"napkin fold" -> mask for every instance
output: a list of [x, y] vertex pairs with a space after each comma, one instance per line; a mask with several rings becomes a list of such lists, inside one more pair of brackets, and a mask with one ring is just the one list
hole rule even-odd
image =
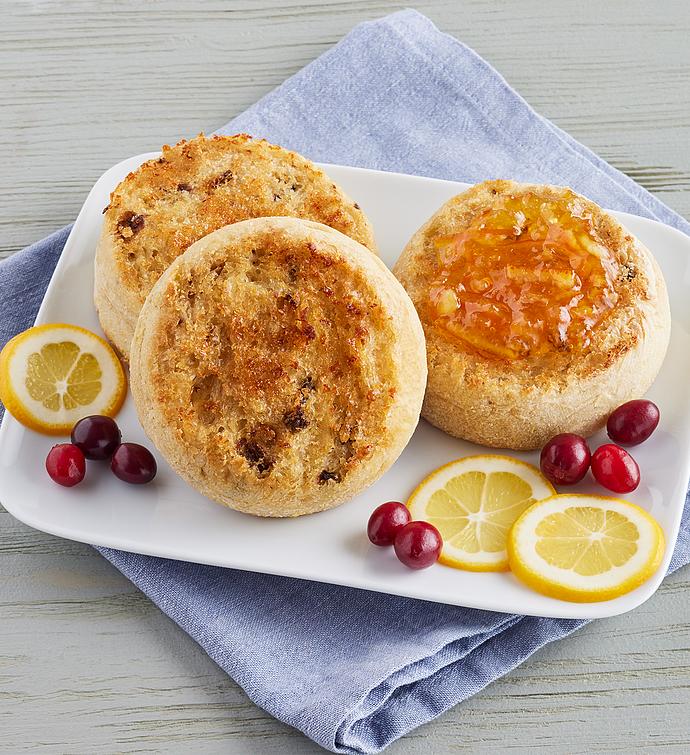
[[[465, 699], [516, 666], [537, 649], [578, 629], [585, 622], [498, 614], [291, 579], [165, 560], [105, 549], [99, 551], [198, 642], [215, 661], [242, 686], [255, 703], [335, 753], [376, 753], [399, 737]], [[658, 219], [690, 234], [690, 225], [656, 198], [535, 112], [508, 85], [498, 73], [466, 46], [438, 31], [428, 19], [412, 10], [360, 25], [335, 46], [222, 129], [220, 133], [249, 132], [298, 151], [315, 160], [472, 182], [501, 177], [569, 185], [606, 207]], [[65, 229], [0, 263], [0, 344], [31, 324], [70, 229]], [[671, 569], [690, 562], [690, 509], [687, 505]]]

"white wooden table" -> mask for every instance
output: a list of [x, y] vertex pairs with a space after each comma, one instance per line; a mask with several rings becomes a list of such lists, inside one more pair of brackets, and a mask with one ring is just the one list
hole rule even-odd
[[[0, 257], [11, 253], [72, 220], [95, 178], [117, 160], [221, 125], [330, 46], [358, 22], [402, 7], [384, 0], [325, 1], [263, 0], [256, 2], [4, 0], [0, 14]], [[320, 748], [250, 704], [242, 691], [180, 630], [89, 547], [42, 534], [19, 524], [0, 507], [0, 751], [14, 754], [25, 751], [70, 752], [312, 753]], [[685, 215], [690, 218], [690, 5], [684, 0], [654, 3], [551, 0], [500, 2], [420, 0], [415, 6], [485, 56], [539, 110]], [[475, 697], [389, 748], [391, 753], [542, 751], [564, 753], [651, 751], [688, 752], [690, 747], [690, 572], [686, 569], [668, 579], [654, 598], [632, 614], [594, 623], [569, 639], [549, 647]]]

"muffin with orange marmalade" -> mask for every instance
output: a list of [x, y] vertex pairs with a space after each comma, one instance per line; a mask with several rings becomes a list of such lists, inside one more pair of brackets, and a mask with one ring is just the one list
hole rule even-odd
[[641, 396], [650, 387], [664, 359], [670, 335], [670, 311], [662, 273], [650, 252], [608, 213], [568, 188], [497, 180], [481, 183], [448, 201], [410, 240], [393, 270], [416, 305], [426, 334], [429, 375], [422, 416], [447, 433], [484, 445], [522, 450], [538, 448], [556, 433], [571, 432], [588, 435], [603, 425], [609, 413], [624, 401]]

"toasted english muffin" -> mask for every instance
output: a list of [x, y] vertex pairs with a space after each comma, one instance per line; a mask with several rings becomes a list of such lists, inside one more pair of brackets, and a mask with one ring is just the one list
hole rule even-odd
[[571, 432], [588, 435], [603, 425], [609, 413], [621, 403], [640, 396], [648, 389], [662, 364], [670, 336], [670, 312], [663, 275], [650, 252], [609, 214], [568, 188], [488, 180], [449, 200], [410, 240], [393, 270], [414, 301], [426, 334], [429, 375], [422, 416], [448, 433], [487, 446], [520, 449], [537, 449], [556, 433]]
[[294, 216], [321, 222], [346, 234], [375, 252], [376, 248], [372, 230], [364, 213], [325, 173], [304, 157], [264, 141], [241, 134], [234, 136], [197, 137], [173, 146], [163, 146], [161, 158], [146, 162], [122, 181], [111, 195], [96, 253], [94, 299], [103, 330], [126, 360], [139, 311], [148, 293], [169, 264], [195, 241], [225, 225], [250, 218], [266, 216]]
[[174, 469], [201, 493], [226, 506], [259, 516], [288, 517], [324, 510], [348, 500], [375, 481], [397, 459], [417, 424], [427, 376], [423, 330], [409, 296], [380, 259], [354, 240], [325, 225], [292, 218], [260, 218], [229, 225], [201, 239], [173, 262], [151, 290], [139, 316], [131, 352], [131, 387], [138, 415], [145, 431]]

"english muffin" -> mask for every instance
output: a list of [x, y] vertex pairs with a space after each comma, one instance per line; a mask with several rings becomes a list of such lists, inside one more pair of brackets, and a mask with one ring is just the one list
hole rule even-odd
[[224, 227], [195, 243], [167, 269], [148, 295], [138, 320], [131, 353], [131, 387], [138, 415], [145, 431], [174, 469], [197, 490], [223, 505], [259, 516], [288, 517], [324, 510], [348, 500], [375, 481], [397, 459], [417, 424], [426, 382], [426, 362], [423, 332], [416, 311], [401, 285], [376, 255], [354, 240], [325, 225], [292, 218], [260, 218]]
[[552, 435], [566, 431], [589, 435], [604, 423], [609, 413], [623, 402], [642, 395], [652, 383], [664, 359], [670, 332], [670, 315], [666, 288], [660, 269], [650, 252], [609, 214], [568, 188], [496, 180], [484, 182], [449, 200], [410, 240], [393, 270], [413, 300], [423, 324], [427, 341], [429, 378], [422, 416], [448, 433], [486, 446], [525, 449], [540, 448]]
[[325, 173], [304, 157], [264, 141], [241, 134], [234, 136], [199, 137], [173, 146], [163, 146], [161, 158], [146, 162], [122, 181], [111, 195], [96, 253], [94, 299], [103, 330], [126, 360], [138, 314], [148, 293], [169, 264], [195, 241], [225, 225], [246, 219], [265, 216], [294, 216], [321, 222], [344, 233], [375, 252], [376, 248], [372, 229], [362, 210]]

